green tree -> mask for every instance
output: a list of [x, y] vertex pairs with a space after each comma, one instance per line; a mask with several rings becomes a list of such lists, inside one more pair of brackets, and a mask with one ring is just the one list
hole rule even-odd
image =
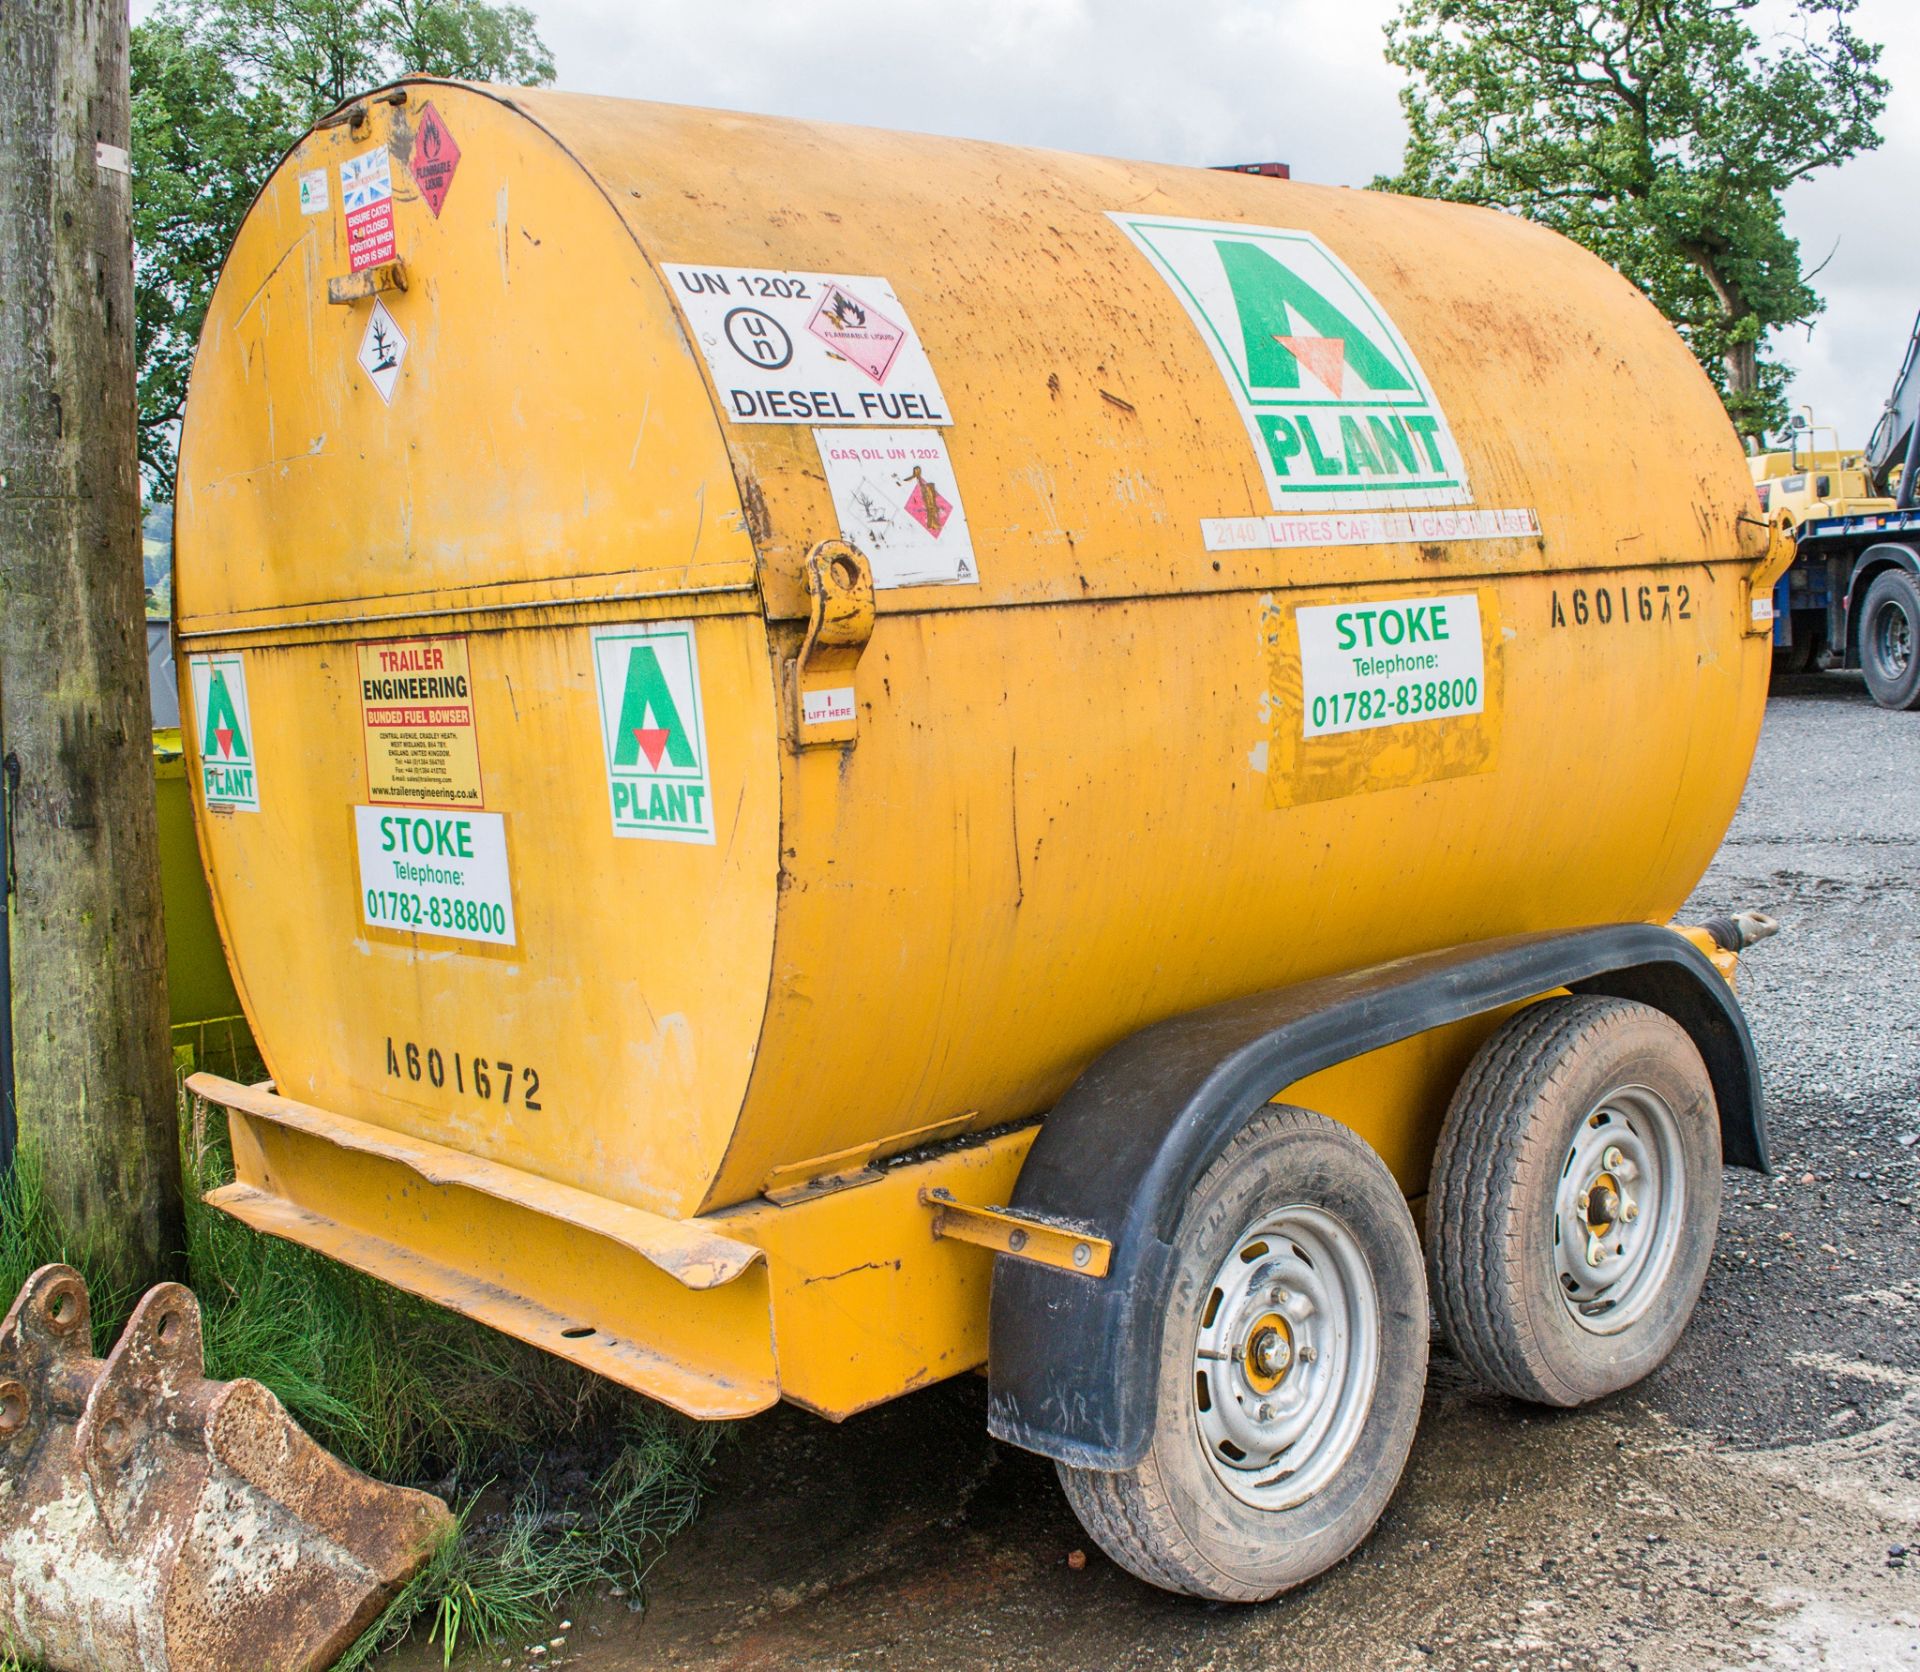
[[1716, 384], [1739, 431], [1754, 438], [1784, 422], [1788, 369], [1766, 354], [1768, 333], [1785, 325], [1810, 324], [1824, 306], [1784, 225], [1782, 194], [1793, 183], [1875, 146], [1889, 84], [1874, 70], [1881, 51], [1848, 24], [1857, 0], [1793, 0], [1780, 14], [1783, 29], [1763, 44], [1751, 21], [1762, 0], [1404, 0], [1387, 30], [1387, 57], [1411, 77], [1401, 96], [1411, 132], [1401, 172], [1376, 186], [1505, 209], [1549, 225], [1594, 251], [1642, 289], [1681, 332]]
[[135, 316], [141, 465], [155, 496], [170, 500], [176, 438], [194, 351], [221, 262], [253, 197], [281, 156], [316, 118], [365, 89], [415, 72], [531, 86], [551, 81], [555, 68], [528, 9], [478, 0], [166, 0], [154, 17], [132, 30], [134, 232], [136, 253]]

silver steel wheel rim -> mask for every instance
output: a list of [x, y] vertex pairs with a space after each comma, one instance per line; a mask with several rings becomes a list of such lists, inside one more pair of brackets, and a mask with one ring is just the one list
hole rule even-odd
[[1599, 1336], [1617, 1335], [1634, 1325], [1653, 1305], [1674, 1264], [1687, 1211], [1685, 1155], [1679, 1122], [1667, 1100], [1648, 1087], [1632, 1085], [1615, 1089], [1599, 1100], [1581, 1123], [1568, 1150], [1556, 1191], [1553, 1228], [1556, 1279], [1566, 1311], [1584, 1329]]
[[1890, 602], [1881, 610], [1875, 635], [1881, 666], [1889, 676], [1897, 679], [1905, 674], [1913, 655], [1913, 625], [1906, 612], [1897, 602]]
[[1373, 1400], [1380, 1361], [1379, 1302], [1372, 1270], [1355, 1237], [1337, 1217], [1319, 1208], [1296, 1204], [1263, 1214], [1239, 1236], [1215, 1276], [1203, 1306], [1194, 1351], [1193, 1400], [1200, 1441], [1214, 1472], [1235, 1498], [1259, 1510], [1280, 1510], [1305, 1502], [1335, 1478], [1359, 1439]]

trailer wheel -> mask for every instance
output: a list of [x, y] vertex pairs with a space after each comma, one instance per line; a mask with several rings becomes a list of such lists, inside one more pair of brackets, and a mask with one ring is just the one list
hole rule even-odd
[[1874, 578], [1865, 596], [1859, 632], [1861, 661], [1869, 691], [1880, 706], [1895, 710], [1910, 710], [1920, 706], [1920, 585], [1907, 570], [1892, 567]]
[[1136, 1370], [1153, 1381], [1156, 1426], [1148, 1452], [1132, 1470], [1108, 1472], [1058, 1465], [1066, 1496], [1088, 1532], [1121, 1567], [1161, 1588], [1221, 1601], [1261, 1601], [1313, 1577], [1351, 1553], [1376, 1522], [1399, 1480], [1414, 1434], [1424, 1393], [1428, 1327], [1425, 1276], [1412, 1217], [1393, 1177], [1372, 1150], [1345, 1128], [1308, 1111], [1272, 1105], [1237, 1134], [1195, 1187], [1176, 1230], [1174, 1282], [1158, 1362]]
[[1561, 1407], [1582, 1404], [1636, 1383], [1664, 1361], [1685, 1329], [1705, 1280], [1717, 1229], [1721, 1197], [1719, 1122], [1711, 1082], [1696, 1046], [1680, 1024], [1648, 1006], [1612, 998], [1572, 997], [1542, 1000], [1511, 1018], [1483, 1045], [1455, 1094], [1439, 1139], [1428, 1202], [1428, 1260], [1441, 1334], [1483, 1382], [1519, 1398]]

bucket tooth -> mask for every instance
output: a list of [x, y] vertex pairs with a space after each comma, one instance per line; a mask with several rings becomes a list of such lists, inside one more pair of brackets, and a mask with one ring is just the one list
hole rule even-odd
[[77, 1271], [54, 1264], [33, 1273], [0, 1325], [0, 1626], [13, 1649], [57, 1672], [316, 1672], [332, 1663], [428, 1558], [454, 1522], [438, 1497], [376, 1482], [330, 1455], [302, 1430], [259, 1382], [206, 1380], [198, 1302], [185, 1286], [162, 1283], [144, 1297], [106, 1360], [91, 1357], [88, 1293]]

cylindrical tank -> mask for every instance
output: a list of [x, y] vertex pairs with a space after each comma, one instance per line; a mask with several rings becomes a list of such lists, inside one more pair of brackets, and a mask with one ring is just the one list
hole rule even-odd
[[[1737, 803], [1760, 723], [1770, 648], [1750, 579], [1763, 550], [1742, 455], [1708, 380], [1644, 297], [1571, 242], [1504, 214], [1305, 183], [595, 98], [410, 81], [327, 119], [289, 154], [251, 209], [217, 288], [199, 350], [181, 444], [176, 591], [184, 705], [207, 867], [247, 1014], [285, 1095], [677, 1217], [748, 1199], [804, 1163], [878, 1142], [1035, 1116], [1101, 1048], [1159, 1018], [1232, 996], [1511, 931], [1670, 916], [1701, 874]], [[863, 554], [875, 580], [868, 636], [851, 564], [847, 631], [809, 634], [808, 553], [839, 537]]]

